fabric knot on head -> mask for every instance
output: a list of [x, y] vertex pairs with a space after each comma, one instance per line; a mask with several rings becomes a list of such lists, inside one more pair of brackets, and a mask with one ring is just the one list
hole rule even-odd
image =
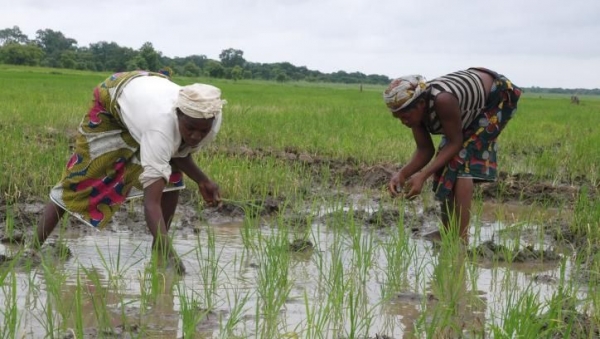
[[426, 79], [420, 75], [410, 75], [406, 76], [403, 76], [393, 80], [383, 93], [383, 98], [386, 105], [392, 112], [396, 112], [406, 107], [426, 90]]
[[185, 86], [180, 89], [176, 104], [182, 113], [193, 118], [198, 118], [209, 119], [221, 115], [223, 105], [226, 104], [226, 100], [221, 100], [221, 90], [218, 88], [211, 85], [195, 83], [191, 85]]

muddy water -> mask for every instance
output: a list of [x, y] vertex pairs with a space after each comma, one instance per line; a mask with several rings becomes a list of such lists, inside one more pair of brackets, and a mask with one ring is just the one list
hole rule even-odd
[[[142, 302], [148, 283], [143, 273], [150, 265], [149, 253], [152, 239], [146, 232], [122, 222], [109, 231], [97, 232], [67, 232], [64, 236], [75, 257], [64, 262], [57, 262], [57, 271], [65, 274], [66, 282], [61, 288], [59, 298], [66, 304], [78, 304], [86, 338], [140, 336], [147, 338], [181, 338], [183, 322], [181, 314], [188, 305], [180, 303], [180, 294], [198, 300], [197, 314], [202, 314], [206, 285], [201, 275], [208, 263], [199, 259], [197, 249], [206, 256], [209, 239], [208, 230], [214, 232], [214, 246], [218, 261], [214, 309], [203, 316], [197, 328], [198, 338], [218, 338], [236, 306], [241, 304], [242, 297], [247, 296], [234, 332], [241, 337], [260, 337], [260, 323], [265, 320], [257, 312], [261, 297], [257, 291], [261, 261], [260, 254], [246, 249], [243, 228], [251, 227], [263, 237], [275, 237], [274, 220], [265, 220], [258, 226], [249, 226], [240, 218], [221, 217], [178, 227], [187, 231], [177, 232], [174, 238], [176, 250], [182, 254], [188, 273], [180, 278], [167, 272], [160, 284], [158, 296], [149, 303]], [[363, 287], [365, 305], [360, 337], [374, 337], [378, 334], [396, 338], [408, 336], [419, 323], [432, 321], [431, 311], [446, 297], [438, 294], [456, 276], [440, 276], [445, 264], [440, 261], [438, 248], [420, 235], [436, 228], [438, 223], [434, 214], [419, 219], [420, 229], [410, 236], [407, 246], [415, 250], [406, 274], [406, 286], [384, 296], [388, 265], [382, 245], [390, 239], [393, 228], [375, 229], [361, 226], [360, 240], [373, 245], [372, 258]], [[351, 203], [336, 207], [328, 206], [316, 211], [308, 233], [314, 246], [312, 251], [291, 254], [288, 275], [292, 287], [281, 310], [277, 333], [288, 338], [303, 338], [307, 329], [307, 308], [316, 314], [325, 306], [324, 285], [328, 283], [319, 272], [330, 269], [334, 260], [333, 248], [340, 247], [345, 276], [349, 277], [357, 271], [349, 235], [340, 232], [323, 218], [330, 213], [357, 213], [351, 209], [373, 214], [380, 204], [370, 203], [359, 206], [359, 197]], [[503, 264], [467, 259], [464, 280], [456, 287], [460, 290], [458, 322], [475, 332], [480, 331], [487, 325], [499, 322], [507, 300], [525, 290], [538, 293], [541, 299], [549, 298], [555, 288], [554, 283], [559, 276], [559, 262]], [[517, 242], [546, 246], [545, 239], [536, 230], [531, 210], [526, 208], [506, 209], [505, 205], [486, 204], [483, 209], [487, 212], [474, 219], [470, 232], [473, 245], [503, 238], [507, 244]], [[16, 274], [18, 307], [21, 315], [20, 334], [24, 337], [43, 337], [47, 330], [46, 300], [49, 296], [47, 278], [40, 267], [33, 271], [19, 270]], [[349, 337], [353, 324], [345, 305], [343, 322], [326, 328], [328, 338]], [[98, 298], [102, 298], [111, 330], [102, 330], [97, 322]], [[83, 268], [94, 273], [97, 280], [86, 278], [76, 278]], [[76, 300], [78, 283], [90, 296]], [[16, 248], [0, 244], [0, 253], [9, 253]], [[68, 329], [77, 327], [76, 319], [66, 319]], [[412, 208], [405, 213], [423, 214], [424, 210]], [[2, 305], [8, 296], [5, 292], [0, 295]]]

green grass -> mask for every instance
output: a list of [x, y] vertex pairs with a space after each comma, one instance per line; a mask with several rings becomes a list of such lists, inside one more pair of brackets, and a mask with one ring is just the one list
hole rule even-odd
[[[361, 92], [349, 86], [310, 86], [305, 84], [240, 81], [236, 82], [212, 79], [174, 78], [182, 84], [198, 81], [209, 82], [221, 88], [228, 103], [224, 110], [224, 124], [214, 146], [219, 149], [246, 146], [254, 149], [295, 150], [300, 153], [344, 159], [351, 157], [368, 164], [385, 163], [406, 163], [414, 150], [411, 132], [391, 117], [381, 100], [381, 88], [368, 88]], [[0, 100], [3, 104], [0, 108], [0, 141], [4, 146], [0, 151], [3, 172], [10, 174], [0, 178], [0, 189], [10, 198], [31, 194], [42, 197], [57, 180], [69, 154], [68, 145], [80, 120], [91, 104], [92, 89], [107, 75], [87, 72], [67, 72], [55, 75], [44, 68], [0, 68]], [[570, 104], [567, 98], [542, 99], [525, 95], [521, 100], [518, 113], [500, 137], [499, 169], [509, 172], [530, 173], [557, 181], [569, 182], [584, 176], [596, 184], [599, 179], [600, 148], [592, 146], [600, 143], [600, 134], [593, 131], [600, 123], [600, 100], [586, 100], [579, 106]], [[280, 171], [274, 168], [260, 169], [264, 178], [248, 169], [223, 174], [223, 169], [257, 165], [244, 161], [236, 164], [236, 159], [210, 157], [202, 153], [197, 156], [201, 164], [225, 182], [224, 189], [240, 192], [235, 182], [237, 174], [254, 178], [255, 186], [269, 186], [263, 181]]]
[[[326, 165], [310, 167], [269, 154], [289, 152], [344, 161], [351, 158], [365, 165], [406, 163], [415, 148], [410, 131], [391, 117], [381, 99], [382, 86], [365, 86], [361, 93], [356, 86], [345, 85], [175, 78], [175, 83], [207, 82], [221, 88], [226, 101], [223, 126], [215, 143], [195, 156], [201, 168], [220, 185], [227, 202], [250, 202], [239, 236], [243, 248], [231, 262], [223, 262], [227, 250], [212, 227], [207, 230], [207, 239], [199, 237], [191, 254], [186, 257], [196, 269], [189, 280], [175, 281], [157, 267], [124, 256], [121, 242], [111, 245], [111, 254], [102, 254], [100, 247], [92, 269], [77, 261], [71, 271], [45, 258], [38, 270], [16, 273], [11, 265], [0, 270], [1, 303], [0, 337], [18, 337], [24, 327], [22, 292], [30, 298], [46, 293], [47, 299], [36, 302], [36, 318], [48, 335], [69, 331], [83, 337], [88, 316], [94, 319], [101, 330], [115, 330], [108, 309], [120, 311], [121, 321], [136, 321], [127, 317], [128, 305], [139, 305], [140, 316], [167, 299], [176, 304], [182, 336], [194, 337], [203, 318], [219, 314], [217, 337], [246, 337], [248, 333], [271, 338], [373, 338], [383, 312], [393, 319], [396, 294], [410, 291], [424, 298], [416, 307], [420, 313], [403, 331], [417, 337], [440, 337], [447, 335], [483, 337], [484, 333], [500, 338], [564, 335], [570, 332], [593, 337], [593, 333], [580, 328], [573, 313], [591, 313], [591, 330], [598, 326], [597, 273], [592, 281], [583, 283], [576, 278], [580, 272], [597, 271], [598, 261], [600, 202], [591, 192], [600, 184], [600, 134], [594, 131], [600, 124], [600, 98], [582, 96], [580, 105], [570, 105], [569, 96], [524, 94], [517, 114], [500, 137], [499, 170], [514, 174], [532, 173], [532, 183], [547, 182], [587, 186], [575, 201], [568, 230], [587, 241], [578, 248], [580, 255], [557, 263], [560, 278], [548, 300], [541, 299], [532, 284], [523, 286], [522, 277], [494, 262], [490, 273], [476, 263], [476, 258], [464, 256], [454, 240], [446, 238], [438, 250], [416, 242], [404, 223], [406, 213], [413, 217], [423, 213], [415, 203], [380, 199], [379, 208], [392, 205], [401, 212], [397, 226], [382, 230], [381, 219], [367, 229], [354, 211], [357, 203], [341, 190]], [[92, 89], [109, 74], [0, 65], [0, 170], [0, 188], [7, 235], [13, 234], [18, 219], [11, 206], [30, 199], [45, 200], [50, 188], [59, 180], [76, 127], [91, 103]], [[296, 229], [280, 214], [268, 225], [254, 213], [255, 201], [267, 196], [284, 197], [283, 205], [298, 213], [308, 210], [314, 220], [322, 208], [332, 213], [307, 229]], [[306, 263], [315, 282], [300, 284], [292, 279], [292, 270], [299, 261], [287, 248], [297, 233], [317, 245]], [[545, 218], [526, 215], [519, 221], [538, 227], [531, 241], [536, 247], [545, 245]], [[302, 312], [302, 321], [288, 325], [286, 314], [295, 305]], [[465, 316], [487, 306], [486, 318], [465, 324]], [[501, 299], [483, 302], [474, 292], [482, 287]], [[243, 148], [264, 152], [262, 156], [232, 155], [226, 152]], [[522, 246], [523, 229], [515, 223], [517, 238], [506, 246]], [[496, 278], [487, 286], [479, 287], [482, 271]], [[128, 284], [139, 287], [139, 293], [133, 297], [121, 289]], [[142, 324], [131, 336], [144, 337], [149, 329]], [[476, 196], [474, 214], [483, 209], [482, 196]], [[582, 299], [580, 287], [588, 283], [588, 294]], [[391, 322], [386, 328], [392, 332], [402, 326]], [[199, 198], [193, 185], [188, 186], [195, 200]], [[365, 195], [379, 197], [382, 192], [374, 190]], [[426, 301], [429, 292], [436, 296], [435, 302]], [[23, 275], [27, 276], [25, 287], [17, 280]], [[91, 312], [84, 314], [83, 305], [91, 305]], [[228, 315], [217, 313], [224, 307]]]

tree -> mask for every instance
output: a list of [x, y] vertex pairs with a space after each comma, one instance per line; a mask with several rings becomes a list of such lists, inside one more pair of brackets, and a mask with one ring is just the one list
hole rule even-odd
[[161, 68], [160, 57], [160, 53], [155, 50], [151, 42], [147, 42], [142, 45], [139, 51], [139, 56], [145, 60], [146, 68], [147, 70], [155, 72]]
[[93, 61], [96, 65], [97, 71], [109, 71], [118, 72], [127, 70], [127, 64], [136, 54], [134, 50], [130, 48], [120, 47], [117, 43], [113, 42], [100, 41], [100, 42], [90, 44], [89, 49], [93, 57]]
[[208, 60], [206, 64], [205, 69], [206, 74], [210, 76], [211, 77], [218, 78], [222, 78], [225, 72], [223, 66], [218, 61], [214, 60]]
[[0, 60], [7, 64], [22, 65], [34, 66], [39, 65], [44, 53], [40, 47], [34, 44], [29, 44], [23, 45], [13, 42], [7, 44], [0, 48]]
[[146, 61], [142, 56], [138, 54], [130, 60], [128, 61], [127, 66], [127, 70], [148, 70], [148, 65]]
[[243, 68], [237, 65], [233, 67], [231, 71], [231, 78], [235, 81], [242, 79], [243, 75]]
[[67, 50], [69, 51], [65, 51], [60, 54], [60, 63], [62, 68], [73, 69], [74, 69], [76, 65], [76, 61], [77, 57], [75, 51], [71, 51]]
[[206, 61], [207, 63], [208, 58], [204, 55], [192, 55], [187, 57], [184, 59], [193, 63], [200, 68], [204, 68]]
[[243, 51], [231, 48], [224, 50], [218, 55], [221, 61], [221, 66], [228, 68], [232, 68], [236, 66], [244, 67], [246, 61], [243, 57]]
[[288, 77], [284, 70], [276, 70], [275, 73], [276, 73], [275, 80], [278, 82], [284, 82], [288, 80]]
[[184, 67], [184, 75], [187, 76], [199, 76], [201, 72], [201, 70], [197, 65], [190, 61], [188, 61]]
[[0, 47], [9, 43], [26, 44], [29, 42], [27, 35], [23, 34], [18, 26], [13, 26], [13, 28], [7, 28], [0, 31]]
[[68, 38], [63, 35], [63, 33], [49, 29], [39, 30], [36, 33], [36, 41], [42, 49], [48, 56], [53, 55], [57, 55], [66, 50], [73, 50], [76, 48], [77, 42], [75, 39]]

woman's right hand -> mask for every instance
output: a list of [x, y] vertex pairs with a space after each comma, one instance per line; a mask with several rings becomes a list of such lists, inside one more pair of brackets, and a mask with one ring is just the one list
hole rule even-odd
[[220, 189], [218, 185], [210, 180], [206, 179], [198, 184], [200, 192], [204, 200], [209, 207], [216, 207], [220, 205], [221, 201]]
[[406, 178], [402, 171], [399, 171], [393, 175], [390, 181], [388, 186], [388, 190], [389, 190], [391, 195], [394, 197], [398, 196], [401, 192], [406, 182]]

